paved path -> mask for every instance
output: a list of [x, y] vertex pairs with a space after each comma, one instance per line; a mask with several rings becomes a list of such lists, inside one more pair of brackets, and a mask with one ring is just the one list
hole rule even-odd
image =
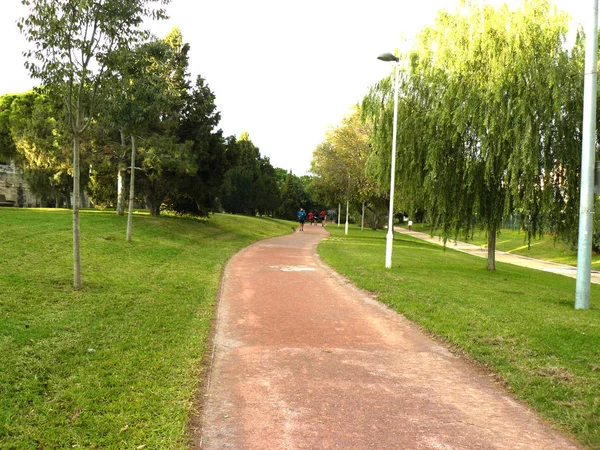
[[432, 341], [416, 326], [355, 288], [321, 263], [315, 251], [318, 242], [328, 235], [324, 228], [306, 226], [304, 232], [259, 242], [238, 253], [228, 264], [224, 278], [218, 314], [214, 356], [203, 414], [202, 440], [195, 443], [197, 449], [410, 449], [574, 449], [581, 448], [555, 431], [507, 394], [487, 375]]
[[[536, 259], [496, 250], [496, 261], [503, 262], [516, 265], [559, 274], [573, 278], [577, 278], [577, 268], [569, 265], [562, 264]], [[482, 257], [487, 259], [487, 247], [452, 240], [448, 240], [447, 247], [459, 251], [477, 256]], [[394, 227], [395, 231], [421, 239], [434, 244], [443, 245], [442, 239], [438, 237], [432, 237], [426, 233], [411, 231], [405, 228], [399, 227]], [[600, 272], [592, 271], [591, 278], [592, 283], [600, 284]]]

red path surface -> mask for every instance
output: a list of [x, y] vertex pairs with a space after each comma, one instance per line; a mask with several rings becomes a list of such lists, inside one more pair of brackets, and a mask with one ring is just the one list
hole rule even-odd
[[315, 252], [316, 244], [328, 235], [322, 227], [305, 226], [304, 232], [260, 242], [243, 250], [232, 259], [227, 268], [219, 307], [214, 355], [204, 411], [201, 440], [195, 443], [196, 448], [211, 449], [573, 449], [581, 447], [555, 431], [507, 394], [487, 375], [426, 337], [419, 328], [358, 290], [321, 263]]

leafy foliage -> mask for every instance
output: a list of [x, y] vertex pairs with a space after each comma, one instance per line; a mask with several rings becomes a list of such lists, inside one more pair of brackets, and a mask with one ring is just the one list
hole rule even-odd
[[261, 156], [258, 148], [251, 142], [248, 133], [243, 133], [237, 142], [230, 141], [228, 152], [232, 166], [224, 175], [224, 179], [220, 197], [221, 203], [226, 212], [254, 215], [272, 214], [279, 204], [279, 191], [277, 183], [277, 175], [268, 158]]
[[[515, 212], [521, 214], [523, 226], [531, 237], [548, 229], [561, 233], [570, 233], [575, 228], [579, 178], [579, 150], [581, 146], [582, 50], [580, 35], [573, 50], [565, 49], [568, 17], [552, 9], [550, 1], [526, 1], [521, 9], [511, 10], [506, 6], [500, 8], [469, 2], [454, 14], [440, 13], [435, 25], [424, 30], [410, 54], [402, 56], [409, 69], [403, 73], [399, 103], [398, 164], [401, 198], [407, 207], [423, 204], [433, 225], [445, 238], [467, 235], [476, 225], [488, 231], [490, 250], [488, 268], [494, 269], [493, 251], [496, 234], [503, 216]], [[391, 105], [389, 80], [384, 80], [373, 88], [362, 104], [374, 124], [374, 144], [378, 150], [390, 144]], [[388, 166], [385, 156], [378, 158], [379, 173]]]
[[367, 212], [366, 219], [375, 230], [387, 214], [387, 208], [386, 204], [389, 198], [389, 178], [387, 183], [371, 175], [368, 168], [373, 151], [371, 143], [372, 133], [371, 122], [361, 120], [361, 108], [357, 106], [342, 120], [341, 124], [329, 130], [324, 141], [313, 151], [313, 159], [311, 163], [311, 171], [315, 175], [314, 184], [316, 194], [321, 201], [326, 204], [335, 204], [349, 200], [352, 204], [355, 211], [359, 211], [364, 203]]
[[115, 64], [115, 56], [131, 42], [143, 39], [147, 34], [138, 28], [145, 17], [166, 18], [163, 9], [153, 9], [147, 6], [153, 3], [168, 4], [170, 0], [90, 0], [65, 2], [58, 0], [23, 0], [23, 4], [30, 7], [30, 14], [19, 21], [18, 25], [34, 48], [24, 53], [27, 58], [26, 66], [33, 77], [41, 80], [45, 91], [55, 98], [62, 98], [67, 112], [67, 118], [73, 138], [73, 237], [74, 259], [74, 286], [77, 290], [82, 286], [81, 273], [79, 216], [80, 200], [80, 156], [82, 136], [94, 119], [101, 86], [109, 79]]

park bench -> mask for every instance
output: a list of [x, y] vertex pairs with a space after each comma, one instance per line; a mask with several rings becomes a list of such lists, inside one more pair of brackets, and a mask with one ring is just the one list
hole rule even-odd
[[15, 201], [11, 200], [7, 200], [4, 194], [0, 194], [0, 207], [7, 206], [13, 206], [15, 205]]

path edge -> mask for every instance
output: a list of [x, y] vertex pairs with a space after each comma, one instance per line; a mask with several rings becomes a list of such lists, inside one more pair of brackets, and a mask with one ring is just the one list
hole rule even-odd
[[359, 294], [362, 301], [376, 306], [388, 314], [392, 314], [399, 318], [402, 323], [425, 336], [435, 344], [447, 351], [477, 372], [486, 377], [510, 399], [536, 417], [539, 421], [544, 423], [548, 428], [561, 435], [576, 446], [587, 448], [565, 429], [561, 428], [542, 415], [523, 399], [518, 398], [498, 372], [478, 361], [459, 346], [451, 343], [442, 336], [438, 335], [409, 319], [403, 314], [395, 310], [390, 306], [379, 299], [375, 293], [363, 289], [358, 286], [348, 277], [339, 273], [323, 261], [317, 249], [324, 238], [318, 242], [315, 248], [315, 255], [318, 262], [329, 274], [338, 281], [344, 283], [345, 287]]

